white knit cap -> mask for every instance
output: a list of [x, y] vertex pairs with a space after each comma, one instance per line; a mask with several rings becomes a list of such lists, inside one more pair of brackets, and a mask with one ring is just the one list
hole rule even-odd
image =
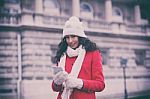
[[79, 18], [74, 16], [73, 16], [71, 17], [70, 17], [68, 21], [66, 21], [63, 31], [63, 37], [65, 37], [67, 35], [76, 35], [76, 36], [88, 38], [87, 37], [85, 34], [84, 29], [82, 23], [83, 22], [80, 22]]

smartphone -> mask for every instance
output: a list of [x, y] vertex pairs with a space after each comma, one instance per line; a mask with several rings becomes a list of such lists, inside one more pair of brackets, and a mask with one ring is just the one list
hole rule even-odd
[[56, 66], [52, 66], [53, 72], [55, 74], [59, 73], [57, 72], [63, 71], [63, 68], [61, 67]]

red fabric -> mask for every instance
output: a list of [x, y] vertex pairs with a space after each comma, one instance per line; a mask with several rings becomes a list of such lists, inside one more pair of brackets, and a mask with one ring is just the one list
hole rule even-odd
[[[84, 59], [80, 72], [78, 78], [81, 78], [83, 80], [83, 84], [84, 84], [82, 89], [78, 90], [79, 89], [74, 89], [74, 90], [71, 95], [70, 98], [71, 99], [96, 99], [95, 94], [95, 92], [99, 92], [103, 90], [105, 88], [104, 79], [102, 68], [102, 62], [101, 53], [97, 50], [92, 52], [87, 52]], [[67, 56], [66, 60], [66, 64], [65, 69], [69, 74], [71, 72], [72, 66], [75, 61], [77, 57], [73, 57], [71, 58]], [[60, 84], [60, 86], [56, 86], [53, 82], [52, 84], [52, 88], [53, 90], [58, 92], [59, 90], [59, 94], [57, 98], [57, 99], [61, 99], [61, 98], [60, 94], [61, 96], [62, 88]]]

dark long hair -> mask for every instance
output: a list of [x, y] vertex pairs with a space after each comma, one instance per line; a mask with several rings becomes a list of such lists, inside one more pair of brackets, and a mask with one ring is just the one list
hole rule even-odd
[[[98, 48], [96, 44], [96, 43], [93, 42], [87, 38], [81, 37], [79, 37], [79, 45], [81, 45], [85, 48], [86, 52], [97, 50], [98, 50]], [[57, 53], [56, 54], [55, 58], [56, 64], [59, 60], [60, 61], [61, 56], [65, 53], [63, 52], [66, 52], [68, 44], [67, 46], [67, 44], [65, 36], [58, 45]]]

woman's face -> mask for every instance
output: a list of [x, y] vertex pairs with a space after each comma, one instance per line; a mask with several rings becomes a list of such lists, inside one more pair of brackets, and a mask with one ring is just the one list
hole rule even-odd
[[66, 37], [66, 41], [69, 47], [70, 46], [72, 48], [77, 48], [79, 45], [79, 40], [78, 36], [72, 35], [67, 35]]

